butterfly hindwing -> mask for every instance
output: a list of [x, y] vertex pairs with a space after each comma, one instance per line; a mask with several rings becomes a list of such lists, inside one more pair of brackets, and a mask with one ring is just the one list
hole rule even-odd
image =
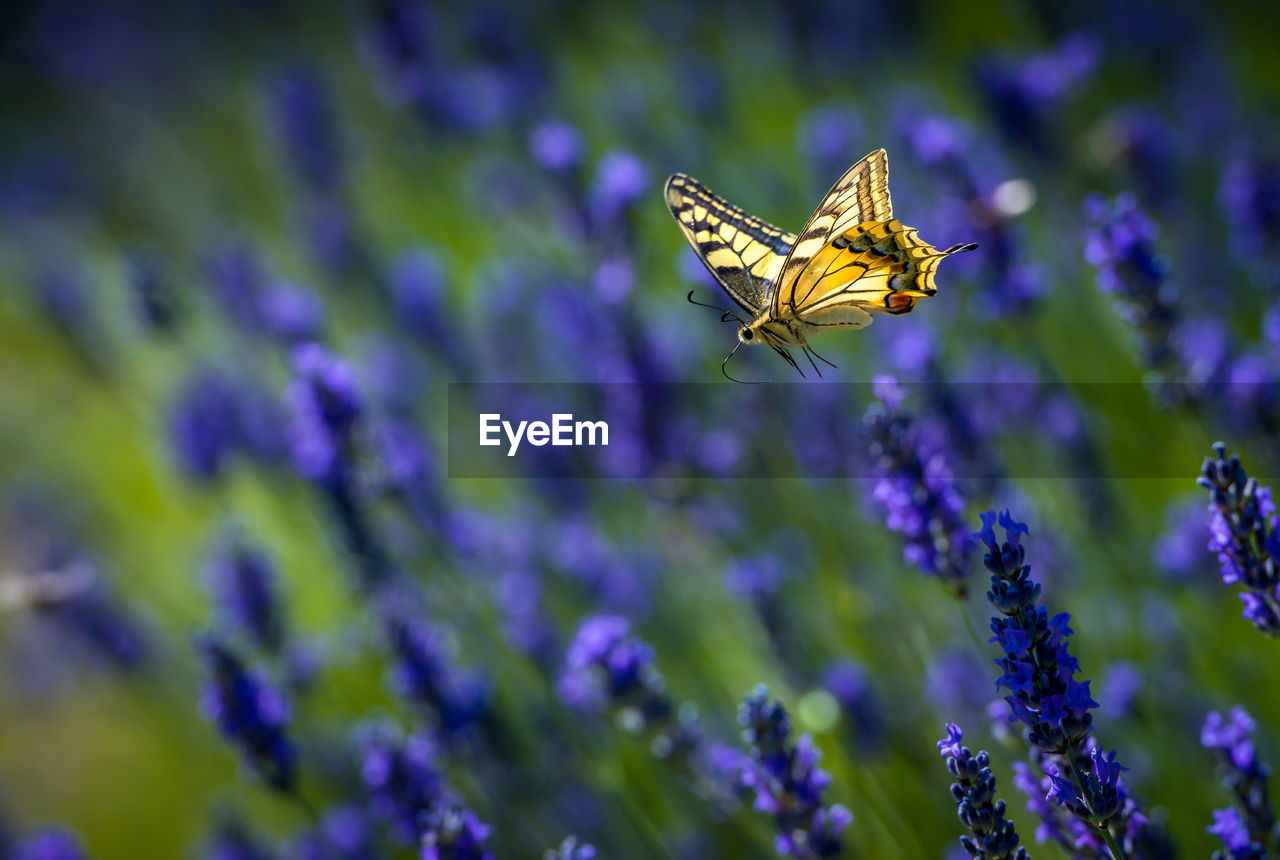
[[790, 286], [797, 320], [813, 325], [819, 318], [830, 318], [836, 309], [852, 304], [865, 311], [898, 314], [910, 313], [919, 298], [935, 295], [934, 275], [938, 264], [949, 252], [940, 252], [919, 238], [918, 232], [895, 219], [880, 222], [870, 221], [854, 225], [835, 237], [812, 257]]
[[833, 186], [797, 238], [782, 268], [771, 306], [773, 317], [795, 316], [802, 307], [796, 296], [796, 287], [802, 272], [828, 247], [829, 243], [850, 228], [866, 222], [889, 221], [892, 217], [892, 204], [888, 189], [887, 153], [882, 148], [869, 154], [851, 167]]
[[665, 197], [669, 208], [693, 249], [731, 298], [754, 318], [770, 305], [778, 277], [797, 237], [734, 206], [712, 192], [696, 180], [684, 174], [674, 174], [667, 182]]

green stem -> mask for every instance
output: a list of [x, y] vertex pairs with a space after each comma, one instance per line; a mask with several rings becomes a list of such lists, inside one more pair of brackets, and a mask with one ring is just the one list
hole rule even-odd
[[1108, 827], [1101, 831], [1114, 860], [1128, 860], [1127, 855], [1114, 835]]

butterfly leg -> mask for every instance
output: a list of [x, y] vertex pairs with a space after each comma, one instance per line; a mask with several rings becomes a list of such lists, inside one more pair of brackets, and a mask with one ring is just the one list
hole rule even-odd
[[838, 369], [838, 366], [819, 354], [809, 346], [806, 343], [806, 349], [815, 357], [832, 368]]
[[820, 369], [814, 360], [814, 353], [807, 344], [803, 344], [801, 347], [803, 353], [809, 360], [819, 379], [823, 377]]
[[786, 349], [771, 343], [770, 346], [777, 353], [800, 374], [802, 378], [807, 378], [800, 367], [797, 363], [792, 355]]

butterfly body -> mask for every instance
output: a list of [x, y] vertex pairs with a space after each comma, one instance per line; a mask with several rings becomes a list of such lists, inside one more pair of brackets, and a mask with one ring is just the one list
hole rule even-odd
[[747, 314], [746, 320], [728, 312], [724, 318], [739, 321], [739, 343], [766, 343], [799, 370], [787, 350], [797, 347], [809, 353], [808, 337], [831, 329], [861, 329], [873, 321], [872, 313], [905, 314], [914, 309], [918, 300], [935, 294], [934, 276], [938, 263], [948, 255], [976, 247], [970, 244], [939, 251], [919, 238], [917, 231], [894, 218], [887, 185], [887, 156], [881, 148], [858, 162], [839, 179], [800, 234], [790, 234], [726, 202], [690, 176], [678, 173], [669, 179], [665, 191], [667, 204], [692, 247], [728, 295]]

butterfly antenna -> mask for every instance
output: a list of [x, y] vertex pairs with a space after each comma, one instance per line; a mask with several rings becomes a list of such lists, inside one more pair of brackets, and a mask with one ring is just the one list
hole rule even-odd
[[743, 320], [731, 311], [698, 301], [693, 298], [694, 292], [692, 289], [687, 295], [687, 299], [691, 304], [713, 310], [722, 313], [721, 322], [727, 322], [731, 320], [737, 321], [740, 324], [746, 324]]
[[975, 250], [979, 247], [977, 242], [965, 244], [955, 245], [942, 252], [944, 255], [948, 255], [967, 252]]
[[763, 384], [759, 381], [751, 382], [736, 379], [727, 373], [727, 364], [737, 351], [742, 344], [740, 340], [722, 362], [722, 374], [731, 381], [740, 384]]

